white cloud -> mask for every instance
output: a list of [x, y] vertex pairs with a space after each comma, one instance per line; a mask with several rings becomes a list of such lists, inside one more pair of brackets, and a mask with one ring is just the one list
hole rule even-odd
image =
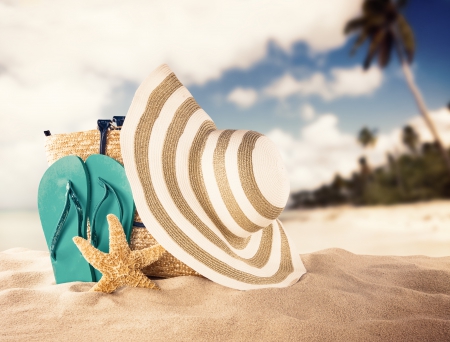
[[39, 139], [35, 141], [26, 141], [15, 144], [7, 149], [3, 148], [3, 144], [0, 145], [2, 148], [1, 159], [2, 167], [0, 167], [0, 183], [2, 188], [0, 194], [0, 209], [13, 208], [31, 208], [36, 207], [38, 186], [40, 180], [46, 168], [46, 157], [43, 148], [43, 139]]
[[[222, 1], [195, 0], [191, 1], [118, 1], [111, 3], [98, 0], [75, 0], [59, 1], [41, 0], [43, 1], [0, 2], [0, 23], [2, 37], [0, 41], [0, 114], [4, 128], [0, 137], [0, 151], [2, 163], [0, 170], [0, 208], [20, 207], [35, 202], [37, 181], [46, 169], [39, 151], [43, 151], [42, 131], [49, 128], [54, 134], [94, 128], [103, 108], [110, 103], [112, 90], [125, 82], [139, 83], [159, 64], [168, 63], [183, 83], [202, 83], [218, 78], [229, 68], [247, 68], [265, 56], [268, 41], [272, 40], [287, 51], [295, 41], [303, 41], [314, 52], [325, 52], [340, 46], [346, 41], [342, 29], [346, 21], [357, 14], [362, 0], [339, 2], [333, 0], [301, 1], [238, 0]], [[21, 163], [27, 163], [21, 170], [28, 170], [30, 182], [25, 190], [17, 190], [26, 175], [16, 170]]]
[[291, 74], [287, 73], [280, 78], [276, 80], [270, 85], [263, 90], [264, 94], [281, 99], [284, 99], [292, 95], [300, 93], [300, 88], [299, 84], [300, 82], [295, 79]]
[[[341, 131], [338, 125], [338, 118], [332, 114], [323, 114], [301, 130], [298, 137], [292, 135], [278, 128], [271, 131], [267, 135], [278, 147], [285, 162], [291, 182], [291, 191], [314, 189], [323, 184], [331, 181], [335, 174], [339, 173], [343, 176], [348, 176], [358, 168], [358, 158], [365, 153], [371, 166], [379, 166], [386, 163], [386, 152], [399, 153], [407, 151], [401, 141], [401, 128], [397, 128], [388, 133], [379, 135], [375, 147], [364, 151], [357, 141], [356, 134], [350, 134]], [[450, 115], [446, 108], [431, 112], [431, 116], [437, 127], [442, 138], [446, 145], [450, 145]], [[422, 142], [433, 141], [422, 118], [417, 116], [407, 122], [416, 128], [420, 135]]]
[[[450, 144], [450, 111], [446, 108], [442, 108], [431, 113], [432, 120], [444, 145], [449, 146]], [[419, 135], [421, 141], [430, 142], [434, 141], [429, 129], [424, 120], [422, 116], [418, 116], [407, 122], [416, 130]]]
[[313, 51], [325, 51], [341, 46], [345, 40], [342, 28], [347, 20], [358, 12], [361, 1], [342, 1], [338, 3], [334, 0], [302, 1], [239, 0], [221, 1], [194, 0], [189, 2], [173, 0], [156, 2], [142, 1], [119, 1], [112, 4], [101, 1], [81, 1], [69, 0], [62, 2], [43, 0], [29, 5], [17, 3], [13, 5], [1, 4], [2, 40], [1, 48], [4, 61], [22, 76], [38, 80], [50, 74], [61, 73], [65, 75], [84, 69], [112, 76], [140, 81], [151, 70], [162, 62], [168, 62], [185, 81], [204, 82], [210, 79], [219, 77], [223, 71], [231, 67], [247, 67], [263, 57], [268, 40], [273, 40], [287, 51], [294, 41], [305, 41]]
[[293, 95], [308, 97], [314, 95], [320, 96], [325, 100], [332, 100], [343, 96], [354, 97], [371, 94], [382, 85], [383, 76], [381, 70], [377, 67], [373, 67], [366, 72], [359, 66], [347, 69], [339, 68], [335, 68], [330, 71], [331, 76], [328, 78], [322, 73], [316, 72], [306, 79], [298, 80], [288, 73], [276, 80], [270, 85], [264, 89], [264, 93], [269, 96], [278, 98], [282, 100]]
[[348, 96], [354, 97], [364, 95], [368, 95], [372, 93], [381, 86], [383, 79], [382, 71], [378, 67], [374, 66], [365, 72], [360, 65], [351, 69], [333, 69], [331, 72], [333, 80], [330, 85], [330, 99], [335, 97]]
[[311, 121], [315, 116], [315, 110], [313, 106], [308, 103], [305, 104], [301, 106], [300, 113], [301, 117], [306, 121]]
[[227, 97], [228, 101], [233, 103], [242, 108], [247, 108], [251, 106], [256, 102], [258, 97], [258, 93], [254, 89], [250, 88], [244, 88], [238, 87], [231, 91]]
[[276, 129], [268, 133], [268, 137], [272, 139], [279, 148], [284, 159], [291, 181], [291, 191], [296, 191], [300, 189], [311, 189], [315, 188], [319, 185], [330, 180], [337, 171], [343, 174], [347, 174], [354, 170], [357, 156], [359, 156], [362, 150], [356, 142], [356, 138], [349, 134], [341, 132], [337, 126], [338, 120], [336, 116], [332, 114], [325, 114], [320, 116], [314, 121], [301, 130], [299, 137], [295, 137], [290, 134], [285, 132], [280, 129]]

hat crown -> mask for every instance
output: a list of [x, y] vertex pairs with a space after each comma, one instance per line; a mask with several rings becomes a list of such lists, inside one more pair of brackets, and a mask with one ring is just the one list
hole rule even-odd
[[288, 175], [282, 158], [276, 146], [268, 137], [261, 135], [256, 142], [254, 150], [252, 152], [252, 160], [254, 176], [260, 190], [265, 199], [275, 207], [283, 209], [285, 206], [289, 196], [290, 186]]
[[[217, 130], [213, 129], [205, 138], [205, 147], [202, 153], [202, 172], [205, 189], [208, 196], [197, 196], [200, 204], [211, 218], [215, 217], [223, 234], [246, 238], [271, 224], [281, 213], [286, 203], [289, 193], [289, 182], [281, 156], [273, 142], [268, 138], [257, 132], [245, 130]], [[191, 176], [192, 180], [199, 177], [195, 172]]]

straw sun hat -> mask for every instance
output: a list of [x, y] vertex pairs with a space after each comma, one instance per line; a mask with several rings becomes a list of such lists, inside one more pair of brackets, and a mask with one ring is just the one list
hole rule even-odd
[[183, 86], [167, 65], [161, 65], [138, 88], [128, 112], [121, 134], [121, 147], [126, 173], [132, 189], [136, 206], [142, 220], [149, 231], [162, 246], [177, 258], [204, 276], [224, 286], [242, 290], [272, 287], [284, 287], [294, 284], [306, 271], [292, 241], [277, 218], [285, 206], [289, 192], [289, 182], [279, 153], [271, 141], [257, 132], [244, 130], [218, 130], [209, 116], [201, 109], [187, 89]]

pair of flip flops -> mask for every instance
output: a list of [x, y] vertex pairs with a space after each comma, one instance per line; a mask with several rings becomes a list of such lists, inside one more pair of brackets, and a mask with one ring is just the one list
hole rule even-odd
[[50, 166], [44, 174], [39, 185], [38, 196], [38, 207], [41, 223], [49, 250], [55, 278], [57, 284], [75, 281], [91, 282], [100, 280], [102, 274], [90, 265], [84, 258], [72, 240], [75, 235], [87, 239], [87, 224], [89, 219], [91, 235], [91, 243], [102, 252], [109, 252], [109, 232], [106, 217], [110, 213], [118, 217], [124, 228], [128, 243], [130, 239], [135, 208], [131, 189], [123, 167], [119, 162], [105, 155], [97, 154], [87, 158], [86, 162], [77, 156], [67, 156], [60, 159]]

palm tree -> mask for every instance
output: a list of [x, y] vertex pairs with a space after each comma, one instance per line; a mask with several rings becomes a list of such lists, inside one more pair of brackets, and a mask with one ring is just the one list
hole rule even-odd
[[420, 139], [418, 134], [411, 125], [407, 125], [403, 128], [402, 135], [402, 140], [405, 145], [416, 155], [418, 154], [417, 147], [419, 143]]
[[399, 164], [396, 157], [390, 153], [387, 153], [388, 162], [392, 173], [394, 173], [396, 180], [397, 186], [399, 190], [401, 195], [404, 195], [404, 187], [401, 173]]
[[356, 31], [358, 34], [351, 51], [352, 55], [366, 40], [370, 41], [369, 48], [363, 63], [365, 71], [369, 68], [374, 58], [378, 55], [378, 63], [383, 68], [388, 65], [392, 51], [395, 50], [401, 64], [405, 77], [407, 83], [414, 97], [420, 112], [423, 117], [437, 144], [441, 154], [450, 173], [450, 158], [443, 145], [433, 122], [430, 117], [421, 94], [416, 84], [411, 70], [409, 66], [413, 59], [415, 50], [415, 44], [413, 32], [410, 26], [401, 12], [409, 0], [364, 0], [362, 8], [362, 15], [347, 22], [344, 31], [347, 34]]
[[[376, 134], [376, 129], [371, 130], [366, 127], [363, 127], [360, 131], [357, 139], [358, 141], [363, 147], [365, 149], [368, 147], [373, 147], [376, 143], [377, 139]], [[367, 159], [366, 157], [361, 157], [359, 161], [361, 167], [362, 173], [366, 176], [371, 173], [370, 172], [370, 168], [368, 164]]]
[[358, 161], [360, 165], [361, 173], [361, 174], [363, 177], [363, 178], [365, 182], [371, 172], [371, 170], [367, 162], [367, 160], [365, 156], [361, 157], [360, 157]]
[[377, 139], [376, 134], [376, 129], [370, 130], [366, 127], [363, 127], [359, 133], [357, 138], [359, 143], [365, 148], [367, 147], [371, 147], [375, 145]]

